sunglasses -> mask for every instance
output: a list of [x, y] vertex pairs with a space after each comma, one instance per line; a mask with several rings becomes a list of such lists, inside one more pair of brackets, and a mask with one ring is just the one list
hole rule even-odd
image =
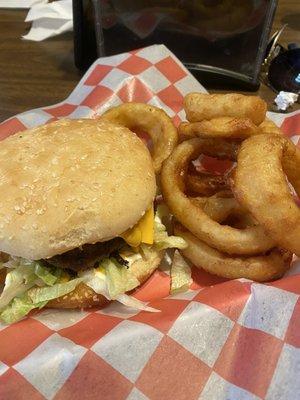
[[299, 44], [293, 43], [289, 44], [287, 49], [278, 43], [280, 36], [287, 25], [286, 23], [281, 29], [274, 33], [270, 40], [266, 50], [265, 57], [262, 67], [260, 78], [260, 80], [274, 91], [277, 92], [281, 91], [290, 92], [298, 94], [300, 93], [300, 48]]

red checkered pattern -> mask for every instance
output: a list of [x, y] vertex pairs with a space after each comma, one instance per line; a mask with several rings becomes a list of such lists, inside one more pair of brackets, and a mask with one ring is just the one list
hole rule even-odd
[[[171, 277], [165, 272], [159, 270], [133, 295], [162, 311], [158, 313], [139, 312], [114, 303], [101, 310], [83, 311], [43, 310], [12, 326], [0, 325], [0, 399], [65, 400], [69, 399], [150, 400], [213, 400], [300, 399], [300, 266], [296, 264], [286, 278], [264, 285], [244, 280], [230, 281], [213, 276], [201, 270], [193, 268], [191, 290], [186, 293], [168, 297]], [[124, 101], [141, 101], [163, 107], [177, 122], [184, 118], [182, 99], [189, 91], [205, 91], [202, 87], [164, 46], [153, 46], [132, 52], [100, 59], [92, 66], [66, 101], [57, 105], [23, 113], [0, 124], [0, 138], [60, 118], [92, 117]], [[299, 112], [288, 116], [269, 114], [295, 143], [299, 141], [300, 129]], [[202, 161], [211, 168], [211, 160], [207, 159]], [[219, 170], [227, 166], [217, 165]]]

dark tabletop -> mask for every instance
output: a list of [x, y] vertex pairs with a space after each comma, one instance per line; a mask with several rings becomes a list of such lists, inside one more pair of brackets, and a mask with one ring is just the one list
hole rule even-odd
[[[40, 42], [22, 40], [21, 36], [29, 29], [30, 25], [24, 22], [27, 10], [10, 10], [0, 9], [0, 122], [16, 114], [30, 109], [57, 103], [65, 99], [77, 84], [81, 75], [74, 65], [73, 56], [73, 42], [72, 33], [68, 33]], [[273, 32], [285, 23], [289, 24], [282, 36], [280, 42], [284, 45], [291, 42], [300, 42], [300, 0], [279, 0], [278, 6], [273, 26]], [[266, 100], [271, 109], [275, 93], [262, 84], [257, 94]], [[299, 104], [296, 104], [291, 111], [299, 108]], [[209, 91], [211, 88], [206, 86]]]

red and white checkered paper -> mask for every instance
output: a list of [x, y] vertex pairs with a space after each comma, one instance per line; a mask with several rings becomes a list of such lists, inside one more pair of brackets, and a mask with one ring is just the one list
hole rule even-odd
[[[189, 292], [169, 297], [170, 277], [165, 271], [158, 270], [143, 287], [137, 290], [136, 297], [149, 302], [151, 306], [160, 309], [161, 313], [138, 312], [115, 303], [101, 310], [83, 311], [44, 310], [12, 326], [0, 326], [0, 400], [23, 399], [87, 400], [146, 400], [215, 400], [300, 399], [300, 269], [296, 264], [285, 278], [268, 284], [260, 284], [242, 279], [231, 281], [212, 276], [198, 269], [193, 269], [193, 283]], [[19, 114], [0, 125], [0, 139], [13, 133], [60, 118], [93, 117], [110, 107], [126, 101], [139, 101], [160, 106], [177, 122], [184, 117], [182, 105], [184, 95], [191, 91], [205, 91], [166, 47], [158, 45], [127, 53], [100, 59], [94, 63], [68, 98], [60, 104]], [[298, 142], [300, 131], [300, 113], [295, 113], [285, 116], [270, 113], [269, 117], [273, 118], [294, 141]]]

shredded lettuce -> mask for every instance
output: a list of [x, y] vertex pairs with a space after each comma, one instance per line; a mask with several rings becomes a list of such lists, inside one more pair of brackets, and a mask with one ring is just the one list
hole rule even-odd
[[[6, 277], [3, 291], [0, 297], [0, 309], [8, 305], [13, 298], [18, 297], [37, 284], [41, 285], [53, 285], [57, 280], [59, 275], [59, 271], [56, 271], [56, 275], [50, 272], [49, 268], [43, 266], [41, 263], [33, 261], [18, 259], [14, 259], [10, 264]], [[15, 268], [12, 268], [14, 264]]]
[[177, 248], [182, 249], [187, 247], [187, 245], [184, 239], [180, 237], [176, 236], [169, 236], [160, 234], [155, 238], [156, 242], [156, 247], [159, 251], [160, 250], [171, 248]]
[[33, 303], [38, 303], [51, 300], [65, 295], [71, 292], [75, 289], [77, 285], [83, 281], [83, 278], [77, 278], [64, 283], [58, 283], [52, 286], [38, 287], [33, 288], [28, 291], [28, 295]]
[[40, 263], [39, 262], [35, 262], [33, 263], [34, 269], [34, 273], [46, 284], [50, 286], [54, 285], [59, 277], [60, 275], [58, 268], [57, 270], [56, 268], [54, 272], [51, 271], [50, 273], [50, 269], [45, 267]]
[[[7, 272], [3, 291], [0, 296], [0, 319], [8, 323], [15, 322], [25, 316], [34, 308], [42, 308], [49, 301], [65, 295], [73, 291], [79, 283], [83, 282], [97, 293], [102, 295], [111, 300], [116, 300], [128, 306], [147, 311], [157, 311], [138, 300], [125, 294], [137, 287], [140, 283], [130, 270], [121, 265], [113, 258], [106, 258], [101, 261], [98, 268], [93, 268], [86, 271], [79, 272], [77, 278], [73, 279], [62, 269], [46, 266], [42, 262], [27, 260], [17, 257], [11, 257], [7, 262], [0, 262], [0, 268], [7, 268]], [[159, 205], [154, 218], [154, 244], [141, 244], [136, 253], [127, 255], [125, 259], [131, 264], [136, 258], [147, 257], [154, 249], [158, 251], [169, 248], [186, 248], [186, 243], [181, 237], [169, 236], [164, 223], [168, 224], [170, 220], [170, 215], [166, 206]], [[176, 290], [186, 287], [189, 275], [187, 270], [181, 263], [173, 266], [172, 288]]]
[[140, 310], [144, 311], [153, 312], [160, 312], [160, 310], [154, 308], [146, 305], [145, 303], [131, 296], [125, 294], [121, 294], [116, 297], [116, 300], [121, 303], [129, 307]]
[[94, 268], [84, 271], [80, 272], [78, 275], [82, 278], [84, 283], [92, 289], [98, 294], [100, 294], [107, 298], [109, 300], [110, 300], [110, 296], [108, 290], [107, 284], [106, 273], [103, 267], [99, 266], [98, 268]]
[[20, 296], [33, 286], [35, 285], [36, 276], [34, 273], [32, 268], [27, 268], [27, 266], [21, 266], [8, 272], [6, 275], [4, 287], [0, 297], [0, 309], [6, 306], [15, 297]]
[[104, 259], [101, 266], [105, 267], [108, 289], [109, 295], [111, 299], [115, 299], [119, 295], [131, 290], [140, 285], [140, 283], [136, 277], [127, 269], [123, 267], [118, 266], [114, 260], [110, 259]]
[[157, 250], [161, 250], [169, 248], [177, 248], [182, 249], [188, 247], [184, 239], [178, 236], [169, 236], [165, 226], [162, 222], [163, 218], [168, 216], [168, 211], [164, 205], [159, 206], [155, 215], [154, 222], [154, 243]]
[[13, 323], [25, 316], [34, 308], [41, 308], [50, 300], [64, 295], [72, 291], [83, 280], [80, 278], [63, 283], [58, 283], [61, 275], [61, 270], [54, 268], [49, 268], [44, 266], [39, 262], [20, 259], [15, 258], [10, 260], [10, 264], [6, 266], [8, 269], [3, 290], [0, 297], [0, 319], [7, 323]]
[[107, 259], [102, 261], [99, 267], [78, 274], [83, 278], [85, 284], [93, 289], [96, 293], [104, 296], [109, 300], [113, 299], [127, 306], [140, 310], [151, 312], [159, 312], [159, 310], [149, 307], [141, 301], [124, 293], [124, 292], [132, 289], [139, 285], [139, 282], [128, 270], [121, 266], [116, 265], [115, 260]]
[[82, 279], [86, 285], [92, 288], [95, 292], [104, 296], [110, 300], [115, 299], [117, 296], [133, 289], [139, 285], [139, 281], [135, 277], [129, 270], [118, 264], [114, 258], [106, 258], [101, 261], [98, 268], [86, 271], [79, 274]]
[[189, 266], [177, 250], [174, 253], [174, 255], [171, 267], [171, 288], [170, 292], [173, 294], [187, 291], [189, 288], [192, 281], [191, 274], [191, 270]]
[[25, 316], [32, 310], [36, 308], [40, 309], [46, 305], [47, 301], [36, 303], [32, 303], [32, 301], [28, 298], [27, 293], [21, 297], [15, 297], [9, 305], [0, 313], [0, 317], [5, 323], [10, 324], [18, 321]]

